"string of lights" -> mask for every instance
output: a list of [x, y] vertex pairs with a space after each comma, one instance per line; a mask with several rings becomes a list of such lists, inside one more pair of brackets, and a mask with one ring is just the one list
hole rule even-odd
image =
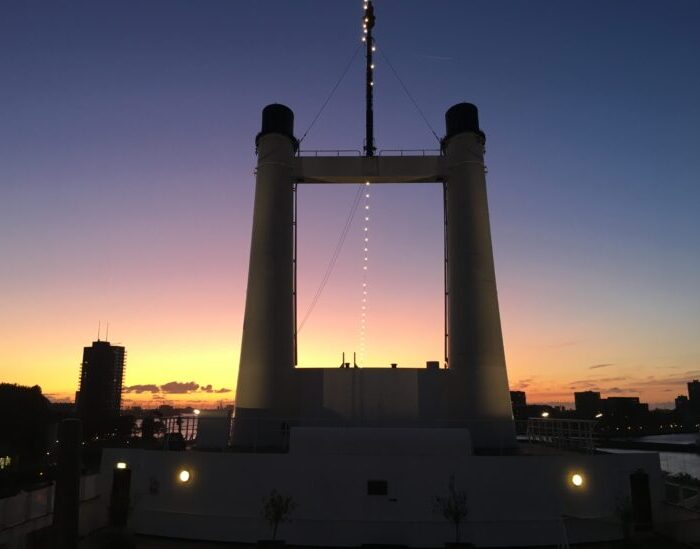
[[361, 309], [359, 339], [359, 358], [361, 362], [365, 359], [367, 348], [367, 319], [369, 303], [368, 282], [369, 259], [370, 227], [370, 182], [366, 181], [364, 185], [364, 191], [362, 197], [362, 207], [363, 219], [362, 228], [363, 226], [361, 245], [362, 243], [362, 275], [361, 298]]
[[[372, 34], [372, 30], [375, 24], [374, 8], [371, 0], [363, 0], [362, 26], [363, 30], [362, 40], [366, 46], [366, 136], [364, 150], [367, 157], [374, 157], [375, 150], [373, 124], [373, 102], [374, 68], [373, 53], [376, 49]], [[359, 338], [359, 360], [363, 363], [367, 354], [367, 329], [369, 300], [368, 279], [369, 262], [370, 196], [370, 181], [365, 181], [362, 197], [363, 229], [361, 234], [362, 254], [362, 266], [361, 307]]]

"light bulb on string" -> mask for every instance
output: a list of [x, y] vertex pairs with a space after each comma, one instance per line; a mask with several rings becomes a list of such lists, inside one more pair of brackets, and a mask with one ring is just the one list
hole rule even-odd
[[[368, 273], [369, 251], [369, 223], [370, 219], [369, 212], [370, 207], [369, 205], [370, 193], [368, 188], [362, 194], [362, 208], [365, 212], [362, 228], [362, 271], [363, 275], [362, 280], [361, 292], [360, 323], [359, 336], [360, 358], [364, 360], [367, 347], [366, 343], [367, 335], [367, 314], [369, 302], [368, 295]], [[367, 187], [371, 186], [371, 181], [367, 180], [363, 183]]]

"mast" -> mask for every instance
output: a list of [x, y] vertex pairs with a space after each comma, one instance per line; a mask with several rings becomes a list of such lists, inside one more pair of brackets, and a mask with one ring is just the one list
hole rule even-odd
[[374, 156], [376, 149], [374, 142], [373, 101], [373, 75], [374, 71], [373, 56], [375, 49], [374, 41], [372, 32], [375, 22], [374, 9], [372, 0], [364, 0], [363, 27], [364, 34], [363, 39], [366, 45], [366, 134], [364, 150], [365, 156], [370, 157]]

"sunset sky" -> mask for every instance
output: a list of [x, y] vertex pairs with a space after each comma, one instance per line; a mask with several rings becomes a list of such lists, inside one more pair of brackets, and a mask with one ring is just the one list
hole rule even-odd
[[[52, 399], [74, 398], [83, 348], [97, 337], [98, 322], [110, 324], [109, 340], [127, 347], [127, 402], [213, 403], [233, 400], [238, 366], [253, 204], [256, 135], [263, 106], [280, 101], [295, 110], [297, 136], [303, 135], [361, 41], [361, 0], [193, 1], [30, 2], [6, 0], [0, 10], [0, 381], [40, 386]], [[444, 111], [461, 100], [476, 103], [487, 139], [488, 190], [501, 313], [511, 389], [526, 389], [529, 402], [572, 402], [574, 390], [598, 389], [605, 395], [637, 395], [656, 405], [668, 405], [700, 371], [700, 3], [694, 0], [545, 1], [377, 0], [376, 141], [379, 149], [436, 149], [437, 142], [388, 67], [388, 58], [439, 136], [444, 133]], [[367, 353], [363, 366], [420, 366], [443, 357], [443, 259], [441, 186], [372, 186]], [[357, 215], [331, 279], [299, 336], [299, 365], [335, 367], [358, 346], [362, 268], [362, 225]], [[351, 186], [304, 186], [299, 191], [299, 319], [304, 315], [325, 271], [357, 189]], [[363, 57], [361, 51], [331, 101], [302, 144], [302, 149], [362, 149], [364, 134]]]

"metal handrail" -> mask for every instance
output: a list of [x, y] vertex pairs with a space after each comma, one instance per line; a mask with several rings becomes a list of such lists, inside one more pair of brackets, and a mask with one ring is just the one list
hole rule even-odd
[[593, 433], [597, 421], [593, 420], [550, 418], [529, 418], [526, 432], [527, 440], [532, 443], [541, 443], [559, 448], [582, 449], [589, 452], [593, 452], [595, 448]]
[[316, 150], [299, 150], [296, 156], [302, 156], [302, 152], [306, 156], [312, 156], [316, 157], [321, 156], [361, 156], [362, 154], [361, 150], [351, 149], [318, 149]]
[[[355, 149], [316, 149], [314, 150], [297, 150], [297, 156], [311, 156], [315, 157], [324, 156], [363, 156], [362, 151]], [[378, 151], [377, 156], [387, 155], [396, 156], [441, 156], [443, 152], [439, 149], [382, 149]]]
[[421, 156], [440, 156], [443, 152], [439, 149], [383, 149], [378, 152], [379, 157], [386, 153], [399, 153], [398, 156], [403, 156], [408, 153], [412, 156], [416, 156], [416, 153]]

